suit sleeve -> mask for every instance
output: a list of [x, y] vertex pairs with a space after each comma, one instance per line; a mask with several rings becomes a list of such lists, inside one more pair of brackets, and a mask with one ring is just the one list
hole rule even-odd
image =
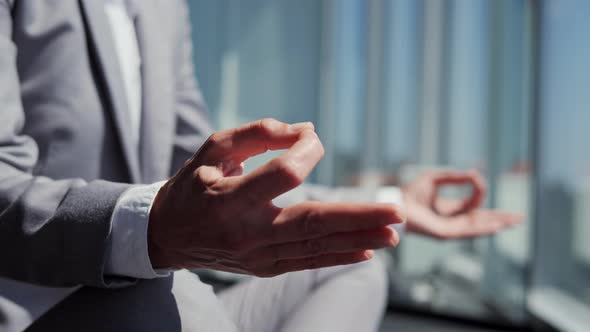
[[12, 24], [10, 3], [5, 0], [0, 0], [0, 113], [1, 117], [0, 126], [0, 276], [31, 283], [50, 286], [92, 285], [106, 287], [110, 282], [103, 274], [106, 252], [111, 225], [110, 218], [118, 197], [127, 189], [129, 185], [101, 181], [88, 182], [78, 179], [56, 180], [45, 177], [33, 175], [33, 169], [37, 162], [38, 152], [36, 143], [32, 138], [21, 134], [26, 120], [20, 96], [20, 89], [16, 63], [17, 48], [11, 40]]
[[176, 120], [176, 134], [174, 142], [172, 163], [170, 168], [173, 175], [198, 149], [213, 132], [213, 128], [211, 124], [207, 107], [195, 77], [193, 62], [193, 49], [191, 33], [191, 27], [188, 9], [185, 1], [181, 0], [180, 3], [178, 17], [180, 23], [178, 29], [178, 45], [176, 55], [177, 59], [176, 76], [176, 102], [175, 106]]

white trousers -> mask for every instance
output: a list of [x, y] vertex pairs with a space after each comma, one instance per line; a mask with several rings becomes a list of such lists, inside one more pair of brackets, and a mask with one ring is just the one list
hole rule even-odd
[[387, 280], [384, 266], [377, 257], [370, 261], [353, 265], [291, 273], [271, 278], [250, 278], [218, 294], [214, 294], [210, 286], [201, 282], [197, 276], [187, 271], [176, 272], [173, 277], [141, 281], [135, 286], [117, 290], [108, 290], [85, 287], [73, 294], [43, 316], [30, 327], [30, 331], [75, 331], [210, 331], [214, 332], [233, 331], [288, 331], [375, 331], [378, 327], [384, 311], [387, 294]]
[[238, 326], [238, 331], [283, 332], [308, 331], [376, 331], [382, 318], [387, 298], [387, 282], [386, 273], [382, 263], [376, 258], [371, 261], [353, 265], [290, 273], [268, 279], [253, 278], [222, 292], [219, 296], [232, 321]]

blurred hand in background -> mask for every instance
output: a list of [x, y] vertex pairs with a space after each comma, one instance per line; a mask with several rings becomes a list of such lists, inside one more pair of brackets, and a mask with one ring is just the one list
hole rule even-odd
[[[403, 188], [404, 198], [408, 220], [407, 221], [407, 231], [439, 239], [451, 239], [466, 238], [490, 235], [521, 222], [523, 217], [509, 212], [480, 208], [487, 192], [487, 186], [484, 178], [476, 171], [435, 170], [426, 172]], [[466, 185], [470, 186], [472, 190], [468, 196], [462, 199], [448, 199], [441, 196], [440, 192], [443, 187], [458, 187]]]

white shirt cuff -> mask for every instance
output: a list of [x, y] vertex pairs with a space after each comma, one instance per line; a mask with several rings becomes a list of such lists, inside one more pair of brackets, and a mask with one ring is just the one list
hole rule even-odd
[[[379, 203], [386, 203], [395, 204], [405, 211], [403, 199], [403, 194], [400, 188], [392, 186], [386, 186], [378, 189], [376, 193], [376, 201]], [[405, 222], [392, 225], [392, 228], [399, 234], [400, 238], [404, 235], [406, 223]]]
[[148, 254], [147, 235], [149, 215], [153, 201], [160, 188], [164, 185], [165, 181], [149, 185], [132, 187], [122, 194], [117, 202], [111, 218], [111, 225], [110, 244], [105, 265], [105, 274], [145, 279], [150, 279], [170, 275], [170, 270], [154, 270]]

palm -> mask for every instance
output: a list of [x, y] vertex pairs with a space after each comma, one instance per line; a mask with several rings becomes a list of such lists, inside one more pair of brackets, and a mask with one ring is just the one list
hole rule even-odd
[[[467, 238], [493, 234], [505, 228], [520, 222], [523, 217], [506, 212], [479, 208], [486, 194], [485, 181], [477, 172], [434, 171], [425, 174], [404, 188], [404, 199], [407, 205], [408, 221], [407, 227], [409, 231], [441, 239]], [[470, 196], [462, 200], [450, 200], [439, 197], [438, 190], [444, 185], [464, 185], [469, 184], [473, 189]]]

